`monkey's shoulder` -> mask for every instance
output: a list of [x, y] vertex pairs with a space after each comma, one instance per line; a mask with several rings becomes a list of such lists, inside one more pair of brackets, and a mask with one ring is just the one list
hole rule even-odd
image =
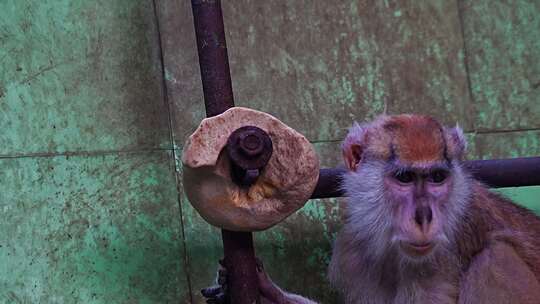
[[503, 242], [493, 242], [485, 248], [476, 256], [463, 276], [461, 280], [459, 303], [536, 303], [540, 297], [540, 285], [537, 278], [532, 269], [519, 255], [513, 246]]
[[522, 260], [530, 267], [532, 272], [540, 279], [540, 218], [531, 211], [519, 205], [507, 198], [497, 193], [491, 191], [480, 184], [476, 186], [469, 210], [464, 217], [461, 232], [458, 236], [458, 249], [463, 256], [471, 260], [484, 249], [495, 244], [505, 244], [511, 247]]
[[472, 220], [482, 225], [487, 229], [489, 233], [504, 231], [508, 232], [512, 231], [540, 236], [540, 218], [530, 210], [524, 207], [519, 205], [508, 198], [500, 194], [490, 190], [478, 182], [474, 187], [474, 194], [472, 198], [469, 215], [474, 218]]

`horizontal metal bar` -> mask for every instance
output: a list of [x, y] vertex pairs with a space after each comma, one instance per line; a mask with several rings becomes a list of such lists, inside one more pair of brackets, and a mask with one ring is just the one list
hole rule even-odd
[[[540, 185], [540, 157], [529, 157], [525, 158], [500, 159], [486, 160], [481, 160], [465, 161], [465, 168], [478, 180], [493, 188], [528, 186]], [[346, 195], [341, 188], [341, 184], [342, 176], [348, 171], [343, 168], [326, 168], [320, 170], [320, 176], [316, 187], [311, 197], [312, 199], [319, 198], [340, 197]]]
[[540, 185], [540, 157], [530, 157], [526, 158], [501, 159], [485, 160], [477, 160], [465, 162], [465, 165], [475, 178], [483, 182], [487, 185], [493, 188], [510, 187], [529, 186]]

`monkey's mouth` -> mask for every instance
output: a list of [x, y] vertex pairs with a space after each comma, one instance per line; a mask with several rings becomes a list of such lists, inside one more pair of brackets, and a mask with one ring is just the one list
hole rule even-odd
[[416, 243], [402, 242], [401, 245], [405, 252], [413, 256], [422, 256], [426, 255], [431, 252], [435, 245], [435, 244], [430, 242]]

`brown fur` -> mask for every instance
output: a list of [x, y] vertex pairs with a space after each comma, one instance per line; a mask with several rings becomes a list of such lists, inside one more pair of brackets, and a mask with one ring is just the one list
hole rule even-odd
[[459, 302], [464, 304], [489, 303], [513, 303], [528, 304], [539, 303], [540, 297], [540, 286], [537, 279], [527, 264], [521, 259], [512, 246], [502, 242], [494, 242], [475, 256], [474, 261], [463, 275], [461, 279]]
[[[465, 138], [460, 128], [446, 128], [430, 117], [415, 115], [380, 116], [371, 123], [353, 126], [343, 143], [343, 156], [349, 171], [344, 177], [343, 186], [349, 197], [344, 226], [335, 243], [328, 279], [341, 291], [346, 303], [533, 303], [540, 303], [540, 219], [531, 212], [492, 192], [479, 182], [472, 180], [464, 170], [461, 162], [466, 146]], [[427, 170], [444, 162], [448, 165], [452, 178], [444, 192], [447, 196], [432, 196], [433, 223], [442, 223], [439, 234], [444, 236], [438, 248], [423, 260], [412, 260], [405, 257], [391, 237], [412, 222], [409, 218], [399, 218], [399, 214], [408, 214], [404, 206], [416, 206], [420, 203], [429, 204], [425, 195], [413, 200], [399, 199], [401, 194], [394, 189], [392, 176], [385, 171], [388, 165]], [[261, 289], [272, 303], [312, 303], [311, 301], [282, 291], [262, 272], [259, 277]]]
[[517, 254], [530, 268], [538, 280], [540, 280], [540, 219], [530, 211], [491, 191], [481, 184], [476, 182], [473, 188], [473, 198], [458, 233], [457, 246], [459, 254], [464, 260], [465, 269], [474, 257], [487, 246], [498, 242], [502, 242], [513, 247]]
[[444, 160], [448, 157], [447, 152], [457, 150], [452, 136], [450, 136], [449, 140], [445, 140], [444, 129], [437, 121], [432, 118], [427, 116], [403, 114], [401, 115], [389, 116], [383, 115], [361, 128], [362, 132], [359, 134], [351, 134], [344, 140], [344, 157], [347, 167], [353, 170], [361, 155], [365, 155], [385, 160], [395, 157], [399, 158], [404, 163], [427, 162], [432, 162]]
[[418, 162], [424, 162], [444, 160], [445, 156], [444, 153], [446, 149], [442, 134], [442, 128], [438, 122], [431, 118], [426, 116], [404, 115], [392, 116], [383, 125], [385, 129], [393, 133], [391, 138], [393, 138], [392, 147], [401, 161], [409, 163]]
[[470, 207], [460, 230], [457, 244], [459, 253], [463, 260], [463, 271], [460, 282], [460, 292], [459, 303], [540, 303], [540, 219], [531, 212], [488, 190], [483, 185], [476, 183], [474, 189], [474, 196]]

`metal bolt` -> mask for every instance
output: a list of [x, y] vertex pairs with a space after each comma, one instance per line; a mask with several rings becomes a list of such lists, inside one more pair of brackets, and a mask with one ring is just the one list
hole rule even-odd
[[254, 126], [244, 126], [234, 131], [229, 137], [227, 145], [227, 152], [233, 164], [244, 170], [259, 169], [263, 168], [269, 160], [272, 154], [272, 141], [268, 134], [263, 130]]
[[264, 146], [263, 140], [258, 132], [252, 131], [247, 131], [239, 136], [238, 147], [242, 154], [249, 157], [254, 157], [259, 155], [262, 153]]

